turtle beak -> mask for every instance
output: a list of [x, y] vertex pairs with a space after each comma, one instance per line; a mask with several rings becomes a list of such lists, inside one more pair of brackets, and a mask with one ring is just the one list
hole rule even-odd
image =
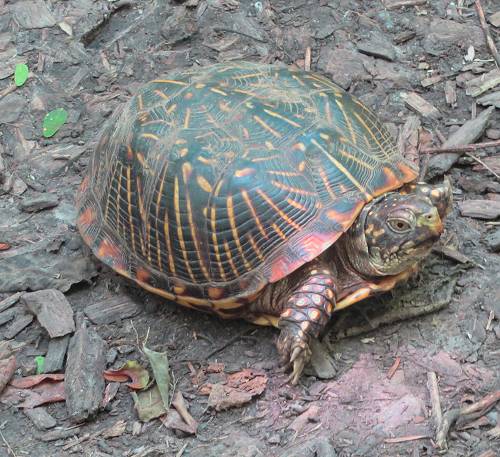
[[428, 227], [432, 233], [438, 237], [442, 234], [444, 230], [444, 226], [440, 215], [437, 207], [433, 207], [431, 210], [426, 213], [420, 215], [417, 219], [417, 227]]

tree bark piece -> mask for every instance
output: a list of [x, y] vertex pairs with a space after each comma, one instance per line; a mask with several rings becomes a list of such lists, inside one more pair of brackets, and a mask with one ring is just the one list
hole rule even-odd
[[42, 430], [46, 430], [51, 428], [56, 425], [56, 420], [47, 412], [45, 408], [38, 407], [36, 408], [27, 408], [23, 409], [24, 414], [30, 419], [37, 429]]
[[19, 299], [22, 295], [24, 293], [20, 292], [15, 293], [15, 294], [8, 297], [1, 301], [0, 302], [0, 312], [2, 312], [14, 305]]
[[469, 80], [466, 84], [466, 94], [471, 96], [476, 97], [480, 95], [488, 90], [493, 88], [500, 84], [500, 70], [496, 69], [491, 71], [476, 78]]
[[49, 373], [57, 372], [63, 370], [65, 356], [68, 348], [69, 340], [69, 335], [58, 338], [52, 338], [49, 342], [47, 353], [45, 356], [44, 372]]
[[64, 336], [75, 331], [75, 326], [73, 316], [73, 311], [69, 303], [63, 293], [55, 289], [48, 289], [24, 294], [21, 299], [30, 311], [37, 316], [38, 321], [47, 331], [51, 338]]
[[130, 317], [137, 315], [141, 310], [140, 306], [136, 303], [131, 301], [130, 298], [122, 296], [118, 296], [114, 297], [111, 297], [102, 301], [87, 306], [84, 311], [88, 318], [95, 324], [108, 324]]
[[[472, 143], [478, 139], [484, 132], [488, 126], [494, 107], [490, 107], [485, 110], [477, 117], [466, 122], [443, 143], [442, 148], [457, 146]], [[461, 154], [457, 153], [444, 153], [435, 155], [429, 160], [427, 175], [429, 179], [439, 176], [447, 172], [457, 161]]]
[[3, 336], [7, 339], [12, 339], [31, 323], [33, 320], [33, 316], [30, 314], [18, 314], [5, 332]]
[[94, 416], [99, 409], [104, 394], [104, 382], [103, 373], [105, 366], [105, 343], [93, 328], [87, 328], [84, 323], [76, 332], [71, 340], [68, 351], [65, 382], [66, 404], [70, 419], [74, 422], [80, 422]]
[[496, 218], [500, 216], [500, 201], [484, 200], [466, 200], [457, 204], [459, 209], [462, 216], [475, 218], [488, 220]]
[[404, 97], [405, 104], [411, 109], [415, 111], [424, 117], [434, 120], [439, 119], [441, 115], [437, 108], [414, 92], [408, 92]]

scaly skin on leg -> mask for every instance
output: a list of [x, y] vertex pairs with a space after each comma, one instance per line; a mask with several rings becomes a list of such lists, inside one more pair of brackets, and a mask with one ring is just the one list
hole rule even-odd
[[329, 320], [335, 308], [336, 296], [336, 289], [333, 274], [328, 270], [312, 270], [307, 279], [290, 294], [279, 320], [278, 326], [281, 330], [277, 345], [283, 364], [288, 368], [293, 367], [288, 381], [295, 385], [298, 381], [305, 365], [309, 361], [311, 354], [309, 343], [311, 338], [317, 338]]

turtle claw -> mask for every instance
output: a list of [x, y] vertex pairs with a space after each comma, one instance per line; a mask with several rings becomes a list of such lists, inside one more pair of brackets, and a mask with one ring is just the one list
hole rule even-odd
[[291, 373], [288, 377], [286, 382], [295, 385], [297, 384], [303, 371], [304, 367], [311, 357], [311, 351], [309, 347], [309, 337], [303, 333], [294, 333], [293, 328], [287, 327], [282, 329], [277, 345], [278, 350], [281, 356], [282, 371], [285, 372], [291, 369]]

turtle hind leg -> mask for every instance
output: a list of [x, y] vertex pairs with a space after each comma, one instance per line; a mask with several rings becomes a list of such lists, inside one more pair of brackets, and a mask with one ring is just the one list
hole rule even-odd
[[292, 371], [288, 379], [293, 385], [297, 384], [304, 367], [309, 360], [311, 355], [309, 344], [311, 338], [317, 338], [329, 320], [335, 308], [336, 296], [335, 280], [332, 273], [328, 270], [312, 270], [307, 278], [295, 289], [290, 294], [285, 304], [278, 323], [281, 332], [277, 342], [277, 348], [283, 364]]

